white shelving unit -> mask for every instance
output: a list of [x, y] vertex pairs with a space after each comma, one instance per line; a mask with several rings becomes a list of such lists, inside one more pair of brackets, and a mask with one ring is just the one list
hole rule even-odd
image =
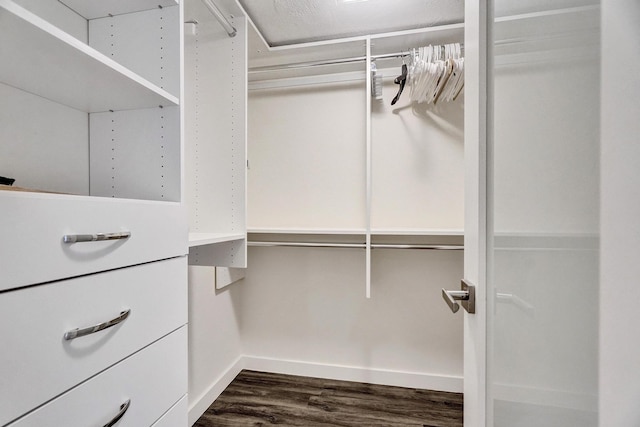
[[[4, 243], [0, 247], [0, 306], [15, 322], [0, 327], [0, 334], [13, 344], [0, 357], [0, 374], [7, 382], [0, 392], [0, 425], [38, 425], [60, 419], [69, 407], [91, 407], [80, 416], [88, 424], [102, 425], [114, 419], [125, 395], [145, 404], [129, 409], [123, 418], [130, 425], [151, 425], [187, 395], [187, 220], [183, 202], [182, 111], [182, 5], [174, 0], [125, 0], [40, 2], [0, 0], [0, 171], [0, 175], [14, 179], [22, 191], [0, 190], [3, 222], [0, 228]], [[135, 359], [157, 373], [162, 390], [147, 381], [125, 381]], [[100, 390], [100, 400], [87, 405], [85, 388]], [[119, 325], [106, 332], [90, 327], [112, 321]], [[186, 408], [171, 413], [186, 426]], [[165, 359], [173, 366], [171, 374], [160, 373]]]
[[[5, 289], [118, 267], [125, 263], [134, 264], [185, 253], [187, 246], [182, 199], [182, 138], [180, 101], [181, 7], [176, 4], [159, 10], [155, 2], [145, 1], [147, 11], [127, 13], [88, 21], [80, 15], [70, 14], [66, 22], [50, 23], [34, 3], [29, 10], [10, 0], [0, 0], [0, 55], [11, 60], [0, 65], [0, 89], [2, 93], [0, 139], [0, 175], [17, 179], [14, 185], [33, 190], [29, 192], [0, 191], [7, 218], [15, 218], [4, 235], [15, 244], [3, 245], [1, 262], [6, 279], [0, 288]], [[141, 236], [154, 234], [153, 228], [164, 222], [178, 225], [162, 232], [164, 242], [152, 250], [133, 250], [134, 243], [130, 243], [111, 257], [86, 256], [91, 262], [78, 263], [58, 242], [62, 235], [72, 233], [105, 233], [135, 228], [130, 242], [140, 242]], [[45, 259], [47, 264], [37, 269], [25, 269], [10, 261], [17, 256]], [[84, 39], [93, 41], [90, 46], [65, 31], [83, 25], [87, 32]], [[26, 236], [49, 236], [54, 239], [35, 246]], [[147, 225], [139, 223], [135, 206], [147, 216]], [[163, 36], [150, 40], [136, 34], [159, 33]], [[34, 215], [24, 222], [21, 212], [46, 213]], [[80, 212], [94, 212], [82, 218]], [[147, 48], [141, 51], [140, 44], [148, 44]], [[40, 190], [59, 194], [42, 194]], [[112, 2], [102, 2], [108, 8]]]
[[179, 104], [178, 97], [165, 91], [91, 47], [9, 0], [0, 0], [0, 20], [3, 30], [3, 36], [0, 40], [0, 56], [12, 59], [4, 63], [0, 70], [0, 81], [33, 94], [88, 113], [116, 110], [125, 110], [166, 106], [175, 106]]
[[241, 10], [226, 8], [235, 6], [228, 1], [221, 5], [238, 33], [232, 38], [200, 1], [187, 2], [185, 14], [188, 29], [185, 39], [185, 61], [188, 72], [185, 77], [186, 181], [186, 197], [189, 213], [189, 263], [193, 265], [246, 268], [246, 162], [247, 38], [247, 21]]
[[[122, 9], [124, 2], [115, 9], [126, 14], [88, 21], [77, 15], [79, 21], [84, 21], [92, 44], [87, 44], [11, 0], [1, 0], [0, 7], [3, 35], [0, 41], [0, 56], [13, 59], [0, 66], [0, 80], [5, 86], [5, 101], [29, 106], [40, 115], [37, 120], [14, 122], [0, 130], [8, 153], [0, 163], [3, 175], [15, 178], [18, 186], [64, 193], [177, 202], [181, 201], [180, 88], [180, 32], [175, 23], [180, 19], [179, 6], [174, 2], [172, 7], [158, 9], [156, 2], [140, 2], [132, 9]], [[80, 194], [75, 190], [80, 182], [97, 184], [96, 188], [111, 187], [111, 181], [119, 179], [119, 191], [90, 190], [88, 184]], [[162, 36], [151, 41], [135, 35], [147, 27], [149, 33], [161, 32]], [[49, 131], [71, 116], [76, 118], [58, 133]], [[69, 182], [53, 187], [47, 175], [60, 182], [60, 175]], [[75, 111], [89, 113], [91, 128]], [[57, 121], [47, 122], [47, 116], [55, 109]], [[103, 165], [109, 172], [96, 167], [89, 168], [88, 158], [94, 165]], [[50, 156], [48, 164], [39, 163], [40, 156]], [[140, 49], [141, 45], [158, 44], [155, 49]], [[150, 11], [134, 13], [143, 5]], [[73, 165], [65, 164], [71, 156], [75, 158]], [[112, 2], [103, 2], [101, 6], [109, 8]], [[84, 164], [78, 164], [84, 151]], [[149, 143], [158, 145], [157, 152]], [[105, 153], [99, 150], [109, 145]], [[170, 193], [160, 188], [171, 188]], [[151, 139], [148, 133], [157, 133]]]

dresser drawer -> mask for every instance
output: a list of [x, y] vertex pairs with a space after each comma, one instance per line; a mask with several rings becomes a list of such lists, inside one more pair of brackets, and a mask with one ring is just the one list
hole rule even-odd
[[188, 398], [186, 395], [177, 403], [160, 419], [155, 423], [154, 423], [152, 427], [187, 427], [188, 423]]
[[[64, 392], [89, 377], [107, 368], [127, 356], [187, 323], [187, 263], [186, 256], [72, 279], [0, 294], [0, 311], [4, 320], [0, 324], [0, 334], [4, 351], [0, 351], [0, 426], [5, 424], [37, 406]], [[63, 338], [67, 332], [91, 327], [114, 319], [126, 310], [130, 310], [127, 318], [116, 325], [91, 334], [70, 339]]]
[[[185, 326], [121, 362], [15, 422], [10, 427], [79, 427], [102, 426], [110, 422], [124, 409], [123, 405], [129, 401], [126, 411], [115, 425], [119, 427], [143, 427], [152, 426], [170, 408], [185, 412], [182, 418], [186, 419], [186, 407], [172, 407], [187, 393], [187, 328]], [[186, 423], [174, 425], [171, 427], [186, 427]]]
[[[0, 247], [0, 291], [14, 288], [63, 279], [125, 266], [188, 254], [186, 218], [184, 207], [177, 203], [167, 203], [147, 201], [15, 192], [0, 190], [0, 202], [2, 217], [0, 224], [0, 233], [2, 240]], [[90, 234], [131, 233], [127, 239], [105, 241], [64, 243], [63, 236]]]

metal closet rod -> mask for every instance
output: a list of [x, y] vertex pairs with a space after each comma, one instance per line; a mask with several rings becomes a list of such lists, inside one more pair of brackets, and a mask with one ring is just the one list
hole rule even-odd
[[[247, 246], [264, 247], [299, 247], [322, 248], [352, 248], [365, 249], [367, 244], [361, 243], [333, 243], [311, 242], [295, 242], [273, 241], [248, 241]], [[408, 249], [431, 250], [464, 250], [464, 245], [439, 245], [417, 244], [371, 244], [371, 249]]]
[[[254, 73], [285, 70], [304, 68], [309, 68], [318, 66], [322, 66], [346, 64], [366, 61], [367, 57], [365, 56], [358, 56], [360, 57], [355, 57], [339, 59], [303, 62], [270, 66], [253, 67], [248, 70], [250, 73]], [[393, 53], [374, 55], [370, 56], [372, 60], [378, 59], [401, 58], [409, 56], [410, 52], [405, 51]], [[462, 43], [460, 48], [464, 49], [464, 45]]]
[[[226, 17], [212, 0], [202, 0], [202, 2], [212, 14], [219, 22], [225, 30], [230, 37], [236, 37], [237, 32], [234, 26], [230, 23]], [[198, 23], [196, 22], [190, 22], [193, 23]]]

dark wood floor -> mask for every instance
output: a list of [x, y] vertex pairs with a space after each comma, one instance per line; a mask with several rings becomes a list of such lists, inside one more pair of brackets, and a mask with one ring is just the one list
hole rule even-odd
[[267, 426], [272, 425], [313, 427], [317, 426], [400, 427], [462, 427], [463, 401], [462, 394], [394, 387], [266, 373], [245, 370], [241, 372], [229, 386], [193, 426], [201, 427]]

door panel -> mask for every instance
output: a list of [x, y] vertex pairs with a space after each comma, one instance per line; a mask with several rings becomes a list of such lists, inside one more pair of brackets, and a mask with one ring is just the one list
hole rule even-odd
[[597, 425], [598, 316], [599, 140], [599, 7], [592, 1], [574, 1], [570, 3], [529, 2], [526, 10], [512, 11], [507, 0], [495, 0], [495, 10], [500, 14], [509, 11], [509, 16], [492, 16], [489, 101], [490, 115], [487, 148], [487, 426], [522, 427], [585, 427]]

